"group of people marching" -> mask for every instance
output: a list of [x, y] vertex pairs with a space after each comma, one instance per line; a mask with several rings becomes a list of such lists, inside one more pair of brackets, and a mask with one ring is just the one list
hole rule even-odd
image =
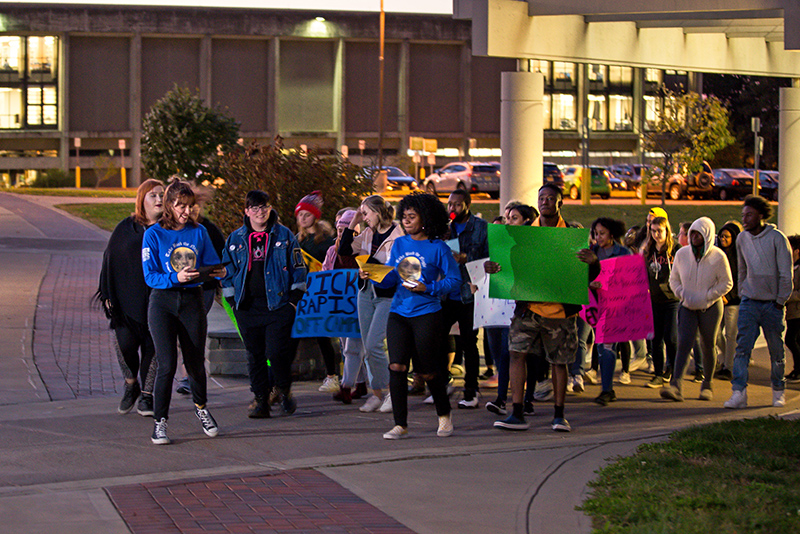
[[[105, 253], [97, 297], [110, 320], [126, 385], [118, 411], [154, 417], [153, 444], [168, 444], [167, 421], [180, 348], [196, 415], [205, 434], [214, 437], [220, 429], [207, 407], [205, 359], [206, 317], [218, 284], [233, 313], [246, 349], [252, 399], [247, 416], [266, 419], [275, 405], [286, 415], [297, 409], [291, 390], [291, 368], [298, 345], [291, 335], [297, 305], [305, 293], [308, 268], [357, 268], [356, 256], [368, 257], [359, 272], [358, 316], [361, 338], [342, 339], [343, 375], [332, 338], [316, 338], [325, 363], [327, 375], [320, 389], [346, 404], [366, 396], [361, 412], [392, 412], [395, 425], [382, 436], [388, 440], [408, 437], [408, 395], [428, 389], [438, 417], [437, 436], [453, 434], [450, 399], [452, 355], [448, 335], [458, 325], [457, 344], [464, 363], [464, 390], [458, 409], [479, 408], [479, 381], [496, 373], [497, 398], [484, 404], [487, 410], [502, 417], [493, 426], [506, 430], [525, 430], [536, 400], [554, 399], [553, 430], [567, 432], [572, 428], [564, 413], [566, 394], [583, 392], [585, 381], [602, 383], [596, 402], [604, 406], [617, 399], [613, 384], [618, 357], [623, 361], [619, 382], [630, 383], [630, 372], [647, 364], [655, 375], [645, 386], [659, 389], [664, 399], [683, 401], [683, 378], [692, 356], [702, 401], [713, 399], [712, 378], [732, 380], [732, 396], [723, 405], [728, 408], [746, 407], [750, 354], [761, 329], [770, 352], [773, 406], [783, 406], [786, 379], [800, 382], [800, 277], [798, 273], [800, 236], [786, 237], [768, 222], [773, 209], [761, 196], [745, 198], [741, 224], [730, 220], [716, 234], [714, 222], [705, 216], [681, 228], [676, 241], [665, 210], [653, 207], [643, 228], [626, 230], [623, 222], [601, 217], [592, 223], [590, 244], [577, 257], [588, 265], [588, 286], [592, 292], [603, 289], [596, 280], [605, 259], [639, 253], [647, 266], [654, 330], [654, 339], [592, 346], [592, 328], [579, 315], [580, 305], [554, 302], [516, 302], [510, 324], [484, 328], [484, 353], [489, 372], [481, 375], [477, 330], [474, 326], [474, 286], [467, 272], [466, 263], [487, 259], [482, 267], [489, 277], [505, 267], [489, 260], [488, 223], [472, 213], [470, 193], [457, 189], [445, 205], [435, 196], [416, 192], [403, 198], [396, 209], [378, 194], [367, 197], [359, 207], [339, 210], [334, 228], [322, 219], [322, 195], [316, 191], [299, 200], [296, 208], [297, 236], [281, 223], [267, 193], [253, 190], [244, 197], [244, 224], [229, 235], [223, 246], [220, 230], [199, 215], [198, 194], [189, 183], [176, 179], [166, 189], [160, 181], [146, 180], [138, 189], [135, 212], [115, 228]], [[537, 207], [512, 202], [494, 223], [568, 228], [562, 214], [562, 189], [547, 183], [538, 190]], [[784, 378], [784, 332], [795, 369]], [[393, 267], [383, 279], [371, 276], [369, 263]]]

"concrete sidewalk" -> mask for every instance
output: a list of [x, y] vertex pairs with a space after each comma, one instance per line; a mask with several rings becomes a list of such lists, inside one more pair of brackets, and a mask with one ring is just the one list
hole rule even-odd
[[[85, 317], [89, 295], [72, 295], [96, 287], [96, 271], [77, 267], [64, 274], [64, 265], [97, 262], [104, 247], [104, 234], [82, 225], [45, 206], [0, 194], [0, 236], [56, 241], [74, 238], [90, 244], [93, 250], [58, 250], [0, 243], [0, 272], [9, 283], [0, 286], [0, 300], [5, 304], [0, 319], [0, 508], [3, 512], [3, 533], [81, 533], [330, 531], [335, 532], [533, 532], [537, 533], [590, 532], [589, 518], [574, 509], [587, 496], [586, 484], [609, 459], [632, 453], [639, 444], [666, 438], [674, 429], [718, 420], [796, 413], [800, 403], [797, 384], [787, 389], [787, 407], [772, 409], [766, 349], [758, 348], [751, 371], [750, 408], [738, 412], [721, 409], [730, 392], [730, 383], [714, 382], [715, 400], [698, 401], [699, 384], [686, 383], [684, 404], [661, 401], [657, 391], [643, 387], [649, 376], [635, 371], [631, 386], [614, 385], [620, 400], [605, 408], [592, 402], [600, 386], [589, 386], [583, 395], [567, 397], [566, 413], [575, 431], [565, 434], [551, 432], [552, 403], [538, 403], [528, 432], [504, 432], [491, 428], [495, 417], [482, 407], [495, 393], [486, 389], [478, 410], [454, 410], [455, 435], [447, 439], [437, 438], [435, 410], [416, 396], [409, 399], [410, 439], [390, 443], [381, 437], [393, 424], [391, 414], [358, 412], [359, 401], [344, 407], [317, 390], [319, 383], [296, 383], [298, 410], [294, 415], [254, 421], [245, 416], [251, 395], [245, 378], [210, 377], [209, 406], [220, 425], [220, 435], [212, 439], [203, 435], [188, 398], [173, 396], [169, 430], [173, 445], [158, 447], [151, 444], [152, 418], [117, 414], [120, 380], [96, 352], [73, 343], [109, 333], [102, 320]], [[49, 367], [50, 379], [42, 380], [49, 356], [34, 352], [47, 346], [64, 357]], [[35, 324], [52, 333], [51, 343], [36, 347]], [[49, 323], [36, 323], [47, 311], [47, 297], [60, 310]], [[66, 387], [63, 398], [56, 395], [59, 372]]]

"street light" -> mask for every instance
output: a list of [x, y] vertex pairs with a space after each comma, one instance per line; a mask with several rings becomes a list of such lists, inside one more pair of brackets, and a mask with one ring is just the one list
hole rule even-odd
[[758, 134], [760, 130], [760, 118], [756, 117], [751, 117], [751, 129], [754, 134], [754, 170], [753, 191], [753, 195], [758, 195], [760, 182], [759, 171], [759, 164], [761, 147], [760, 144], [760, 137]]

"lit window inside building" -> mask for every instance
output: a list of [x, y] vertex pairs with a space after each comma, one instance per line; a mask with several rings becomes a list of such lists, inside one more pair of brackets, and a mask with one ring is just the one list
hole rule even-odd
[[56, 128], [58, 124], [58, 91], [57, 80], [58, 38], [54, 36], [0, 36], [0, 129]]

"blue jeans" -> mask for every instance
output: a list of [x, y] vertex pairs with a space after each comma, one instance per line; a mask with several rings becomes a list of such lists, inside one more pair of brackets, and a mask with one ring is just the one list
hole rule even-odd
[[737, 391], [745, 390], [748, 383], [748, 366], [752, 349], [761, 329], [767, 342], [771, 363], [771, 373], [770, 377], [772, 389], [776, 391], [781, 391], [785, 389], [784, 367], [785, 363], [784, 347], [782, 335], [786, 327], [784, 308], [779, 309], [774, 301], [761, 301], [753, 300], [743, 297], [739, 309], [737, 343], [733, 366], [732, 390]]
[[497, 401], [507, 402], [507, 397], [509, 381], [509, 370], [510, 360], [508, 344], [509, 327], [484, 327], [484, 335], [488, 342], [490, 352], [497, 368], [498, 385], [497, 390]]
[[586, 366], [588, 357], [590, 353], [590, 337], [593, 332], [592, 327], [584, 320], [578, 317], [576, 324], [578, 333], [578, 352], [575, 360], [569, 367], [569, 374], [572, 376], [582, 375]]
[[599, 366], [601, 374], [601, 379], [602, 391], [604, 392], [613, 390], [613, 377], [616, 365], [617, 355], [616, 348], [616, 344], [612, 343], [597, 344], [599, 355]]
[[386, 335], [387, 323], [392, 301], [392, 298], [377, 297], [372, 284], [368, 284], [365, 290], [359, 291], [358, 298], [358, 313], [367, 373], [371, 389], [376, 390], [385, 390], [389, 385], [389, 359], [386, 346]]

